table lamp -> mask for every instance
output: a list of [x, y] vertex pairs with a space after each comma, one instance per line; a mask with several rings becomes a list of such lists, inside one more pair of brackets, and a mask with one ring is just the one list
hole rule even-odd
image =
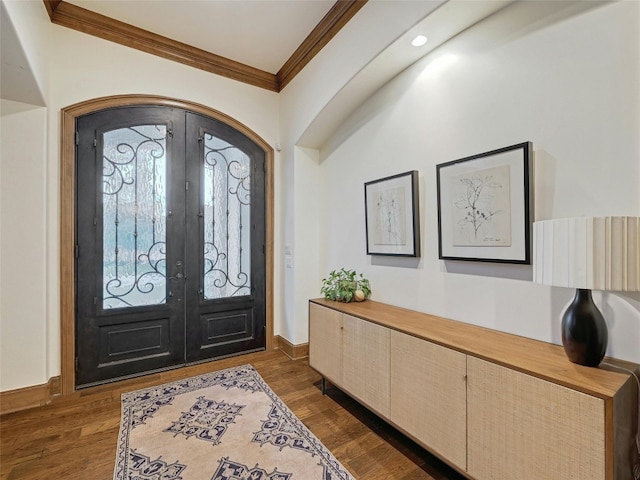
[[563, 347], [570, 361], [577, 364], [594, 367], [599, 365], [605, 354], [608, 338], [607, 324], [592, 298], [591, 290], [618, 291], [640, 291], [640, 217], [593, 217], [556, 219], [534, 222], [533, 227], [533, 279], [535, 283], [556, 286], [576, 288], [575, 298], [563, 314], [561, 326]]

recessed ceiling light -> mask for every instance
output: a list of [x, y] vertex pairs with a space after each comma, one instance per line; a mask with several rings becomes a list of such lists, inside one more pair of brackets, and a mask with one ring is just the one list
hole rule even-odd
[[413, 46], [417, 47], [425, 45], [427, 42], [427, 37], [423, 35], [417, 35], [411, 42]]

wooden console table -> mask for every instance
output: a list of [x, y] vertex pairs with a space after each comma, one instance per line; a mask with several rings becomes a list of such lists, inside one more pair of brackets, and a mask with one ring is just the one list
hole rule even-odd
[[[638, 387], [631, 375], [606, 366], [591, 368], [570, 363], [559, 346], [372, 301], [346, 304], [323, 299], [313, 299], [309, 305], [309, 365], [331, 382], [469, 478], [480, 480], [570, 479], [591, 480], [631, 480], [633, 465], [639, 461], [635, 443], [638, 421]], [[607, 359], [637, 372], [638, 365]]]

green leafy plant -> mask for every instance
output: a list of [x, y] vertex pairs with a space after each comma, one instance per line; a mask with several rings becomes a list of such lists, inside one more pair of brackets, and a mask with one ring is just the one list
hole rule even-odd
[[321, 293], [328, 299], [347, 303], [353, 301], [361, 301], [369, 298], [371, 294], [371, 290], [369, 280], [364, 277], [362, 273], [357, 274], [355, 270], [348, 270], [343, 269], [331, 271], [328, 277], [322, 280], [322, 284]]

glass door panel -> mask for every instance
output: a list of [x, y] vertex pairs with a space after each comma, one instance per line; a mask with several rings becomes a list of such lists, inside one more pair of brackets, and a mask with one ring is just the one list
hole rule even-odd
[[102, 195], [103, 248], [102, 309], [145, 306], [165, 303], [167, 290], [166, 267], [166, 147], [167, 129], [165, 125], [140, 125], [105, 132], [103, 136]]
[[245, 153], [221, 139], [205, 132], [204, 142], [204, 298], [208, 300], [247, 295], [251, 294], [251, 251], [250, 247], [251, 203], [251, 160]]

